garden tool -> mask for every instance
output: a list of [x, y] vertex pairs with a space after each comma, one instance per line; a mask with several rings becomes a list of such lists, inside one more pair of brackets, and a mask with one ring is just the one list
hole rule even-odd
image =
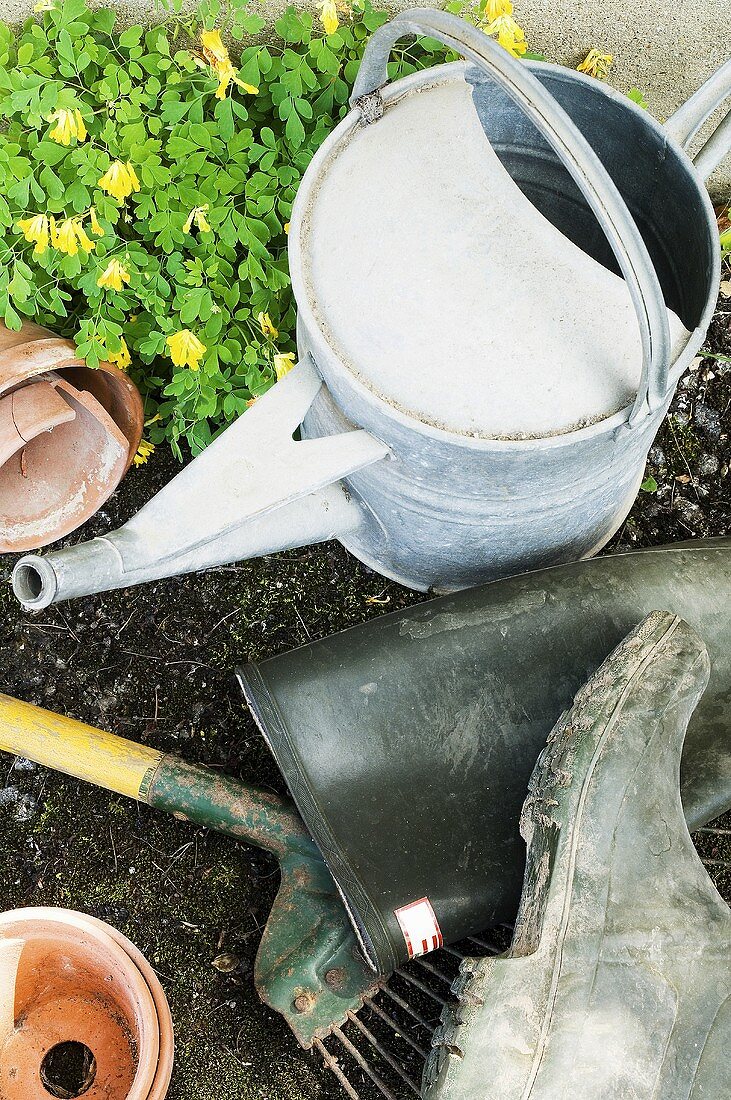
[[115, 929], [88, 915], [57, 908], [42, 907], [21, 909], [0, 914], [0, 1100], [48, 1100], [48, 1096], [69, 1100], [83, 1095], [88, 1100], [164, 1100], [170, 1083], [173, 1063], [173, 1027], [168, 1003], [155, 973], [136, 947]]
[[114, 491], [132, 462], [142, 436], [143, 410], [141, 397], [132, 380], [110, 363], [101, 363], [97, 371], [87, 367], [78, 357], [73, 343], [27, 321], [18, 332], [9, 330], [0, 321], [0, 552], [34, 549], [63, 537], [92, 516]]
[[280, 862], [281, 882], [257, 954], [254, 979], [261, 1000], [284, 1016], [300, 1043], [307, 1048], [327, 1034], [378, 989], [378, 978], [363, 960], [334, 883], [319, 852], [292, 804], [270, 792], [255, 789], [235, 780], [65, 717], [0, 694], [0, 749], [23, 756], [47, 766], [267, 850]]
[[588, 682], [552, 732], [533, 773], [520, 824], [528, 849], [525, 883], [512, 945], [506, 957], [465, 961], [459, 983], [460, 1007], [447, 1013], [425, 1072], [425, 1100], [559, 1100], [574, 1095], [586, 1100], [656, 1100], [726, 1100], [731, 1090], [731, 911], [719, 895], [694, 850], [683, 815], [678, 781], [684, 730], [710, 676], [709, 656], [699, 636], [676, 615], [664, 612], [651, 614], [615, 651]]
[[377, 978], [364, 962], [334, 884], [291, 804], [204, 769], [0, 695], [0, 747], [174, 814], [273, 851], [281, 863], [282, 883], [258, 952], [254, 980], [261, 999], [284, 1016], [302, 1046], [316, 1048], [352, 1100], [375, 1089], [388, 1100], [419, 1093], [418, 1080], [440, 1009], [450, 1002], [451, 964], [469, 954], [496, 954], [501, 948], [501, 928], [437, 952], [438, 965], [417, 956], [409, 966]]
[[[577, 71], [515, 59], [478, 29], [447, 13], [414, 8], [375, 32], [364, 54], [348, 113], [311, 160], [296, 196], [289, 236], [289, 266], [298, 309], [299, 364], [119, 530], [75, 547], [20, 561], [13, 576], [16, 596], [29, 608], [336, 537], [370, 568], [416, 589], [456, 590], [495, 577], [592, 555], [606, 543], [625, 518], [639, 487], [648, 451], [680, 378], [705, 339], [719, 285], [719, 233], [703, 180], [729, 147], [731, 128], [722, 122], [693, 163], [685, 151], [697, 129], [731, 90], [729, 61], [663, 126], [627, 98]], [[434, 37], [465, 58], [388, 83], [387, 60], [393, 43], [413, 33]]]
[[[47, 766], [270, 851], [279, 859], [282, 881], [263, 934], [253, 975], [260, 999], [284, 1017], [302, 1047], [316, 1049], [352, 1100], [359, 1096], [350, 1080], [364, 1080], [388, 1100], [396, 1100], [401, 1088], [419, 1094], [417, 1082], [439, 1011], [448, 1001], [451, 977], [433, 976], [432, 969], [377, 977], [364, 961], [333, 880], [292, 804], [269, 792], [255, 790], [235, 780], [0, 694], [0, 748]], [[15, 947], [0, 938], [0, 1039], [13, 1028], [13, 1006], [3, 994], [12, 982]], [[490, 937], [469, 943], [471, 951], [500, 950]], [[451, 947], [447, 960], [463, 958], [463, 953]], [[138, 953], [133, 957], [145, 975], [145, 960]]]
[[517, 824], [532, 767], [552, 725], [581, 685], [626, 634], [653, 608], [667, 608], [688, 620], [706, 640], [712, 660], [711, 683], [691, 722], [683, 758], [682, 797], [690, 829], [702, 826], [731, 807], [731, 539], [722, 538], [618, 554], [526, 574], [407, 608], [239, 671], [247, 699], [310, 832], [326, 860], [359, 933], [368, 959], [383, 974], [410, 958], [514, 918], [520, 897], [525, 855]]

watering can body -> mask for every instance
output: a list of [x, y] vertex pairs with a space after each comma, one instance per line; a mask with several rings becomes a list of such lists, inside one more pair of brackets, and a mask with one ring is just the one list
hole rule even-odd
[[[335, 537], [371, 568], [419, 590], [451, 591], [514, 572], [590, 556], [603, 546], [623, 522], [641, 481], [645, 458], [681, 375], [702, 343], [715, 303], [719, 274], [719, 236], [703, 178], [726, 151], [731, 134], [723, 122], [693, 164], [684, 150], [699, 126], [731, 89], [730, 61], [664, 127], [621, 94], [573, 71], [543, 64], [518, 62], [475, 28], [446, 13], [417, 9], [403, 13], [374, 34], [365, 53], [348, 114], [315, 154], [298, 191], [289, 234], [290, 269], [298, 308], [299, 364], [121, 529], [101, 539], [17, 564], [14, 580], [15, 593], [27, 607], [37, 609], [67, 597], [124, 586]], [[560, 237], [574, 243], [602, 271], [622, 274], [639, 330], [636, 393], [602, 412], [540, 433], [463, 430], [402, 406], [354, 370], [327, 333], [305, 256], [317, 196], [338, 156], [368, 126], [378, 139], [380, 120], [412, 98], [467, 88], [469, 109], [520, 191]], [[386, 64], [392, 44], [409, 33], [434, 35], [466, 59], [387, 84]], [[681, 342], [671, 340], [667, 311], [671, 309], [686, 334]], [[474, 361], [468, 368], [477, 378], [483, 364]], [[301, 424], [302, 440], [292, 439]]]
[[[630, 407], [581, 429], [528, 439], [486, 439], [440, 430], [404, 414], [357, 379], [331, 347], [310, 307], [298, 237], [321, 172], [359, 122], [347, 117], [317, 153], [298, 194], [290, 230], [293, 282], [299, 307], [298, 344], [301, 358], [309, 358], [326, 383], [304, 419], [304, 434], [309, 438], [337, 433], [358, 424], [389, 445], [389, 460], [360, 469], [345, 479], [349, 492], [363, 504], [364, 521], [341, 539], [356, 556], [381, 573], [416, 589], [453, 590], [512, 573], [589, 556], [606, 544], [624, 520], [638, 491], [647, 454], [679, 380], [703, 341], [715, 305], [719, 265], [716, 220], [700, 176], [664, 127], [626, 98], [600, 82], [559, 66], [528, 62], [528, 69], [589, 141], [630, 211], [655, 270], [664, 302], [680, 316], [692, 336], [655, 393], [633, 417]], [[380, 91], [386, 107], [435, 84], [468, 83], [482, 127], [513, 179], [538, 210], [565, 235], [605, 267], [619, 270], [606, 234], [560, 156], [502, 84], [473, 65], [457, 62], [410, 76]]]
[[628, 632], [654, 609], [669, 610], [689, 621], [706, 643], [711, 657], [711, 681], [691, 721], [685, 744], [681, 777], [684, 809], [691, 830], [707, 822], [731, 806], [731, 539], [718, 539], [609, 556], [532, 572], [408, 608], [239, 671], [246, 697], [304, 818], [339, 886], [372, 963], [387, 973], [411, 954], [399, 916], [406, 907], [428, 899], [432, 934], [448, 943], [515, 917], [522, 886], [525, 846], [517, 827], [532, 768], [554, 723], [580, 687]]

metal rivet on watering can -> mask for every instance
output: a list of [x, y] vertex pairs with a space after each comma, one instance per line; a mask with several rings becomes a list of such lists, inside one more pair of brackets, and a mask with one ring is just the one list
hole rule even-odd
[[73, 343], [31, 323], [24, 323], [19, 333], [0, 326], [0, 552], [39, 548], [73, 531], [104, 503], [127, 471], [141, 439], [143, 416], [141, 397], [131, 380], [114, 366], [103, 362], [97, 371], [86, 367], [77, 356]]
[[88, 915], [55, 908], [43, 907], [14, 910], [0, 915], [0, 1093], [4, 1100], [46, 1100], [50, 1097], [84, 1096], [112, 1100], [164, 1100], [170, 1083], [173, 1063], [173, 1027], [167, 1000], [155, 973], [137, 948], [112, 927]]
[[[315, 154], [300, 185], [291, 220], [288, 255], [298, 310], [299, 364], [118, 532], [42, 559], [27, 558], [16, 567], [14, 591], [28, 607], [336, 537], [368, 566], [417, 589], [453, 590], [495, 577], [594, 554], [620, 526], [639, 488], [647, 452], [682, 374], [703, 341], [714, 307], [720, 273], [716, 220], [702, 178], [729, 148], [731, 127], [722, 122], [693, 165], [684, 150], [699, 126], [731, 90], [730, 61], [664, 126], [619, 93], [573, 70], [516, 60], [476, 28], [447, 13], [415, 8], [377, 30], [366, 49], [348, 114]], [[388, 84], [386, 65], [394, 42], [413, 33], [435, 37], [466, 58]]]

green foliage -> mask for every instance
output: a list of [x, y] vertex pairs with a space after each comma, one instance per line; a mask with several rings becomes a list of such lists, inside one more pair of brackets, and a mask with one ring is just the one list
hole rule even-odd
[[[731, 226], [721, 230], [720, 237], [720, 241], [722, 257], [728, 261], [731, 261]], [[725, 210], [726, 225], [731, 217], [731, 205]]]
[[[162, 25], [148, 30], [135, 26], [116, 34], [112, 10], [90, 11], [85, 0], [55, 0], [55, 6], [15, 31], [0, 23], [0, 316], [15, 329], [26, 316], [75, 339], [80, 353], [91, 365], [120, 351], [122, 337], [132, 355], [131, 373], [144, 393], [151, 441], [168, 440], [177, 454], [184, 439], [195, 454], [275, 380], [274, 354], [294, 351], [295, 312], [288, 273], [285, 227], [302, 173], [325, 136], [347, 111], [347, 101], [367, 37], [388, 17], [369, 6], [357, 7], [334, 34], [325, 36], [312, 14], [289, 9], [277, 23], [274, 41], [256, 41], [264, 22], [236, 0], [223, 10], [217, 0], [204, 0], [194, 16], [180, 14], [178, 0], [172, 0]], [[51, 246], [39, 254], [17, 225], [37, 214], [81, 220], [95, 250], [68, 255]], [[233, 84], [224, 99], [215, 98], [219, 80], [201, 53], [199, 31], [216, 27], [241, 43], [238, 78], [259, 89], [256, 96]], [[437, 42], [419, 41], [395, 51], [388, 72], [392, 80], [445, 58]], [[173, 365], [165, 338], [189, 328], [207, 347], [198, 371]], [[99, 186], [99, 180], [116, 160], [133, 165], [141, 188], [120, 203]], [[50, 116], [60, 108], [80, 111], [89, 137], [65, 146], [50, 138]], [[96, 285], [112, 259], [122, 263], [130, 278], [120, 291]], [[210, 233], [185, 223], [195, 208], [204, 208]], [[267, 312], [279, 336], [264, 335], [257, 317]], [[89, 211], [93, 205], [104, 235], [91, 233]]]
[[649, 109], [649, 105], [640, 89], [636, 88], [632, 88], [628, 91], [627, 95], [630, 100], [645, 110]]

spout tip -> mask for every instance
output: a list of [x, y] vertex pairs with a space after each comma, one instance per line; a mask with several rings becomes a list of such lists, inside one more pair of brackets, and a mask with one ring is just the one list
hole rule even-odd
[[15, 596], [26, 610], [40, 610], [52, 605], [57, 591], [57, 577], [52, 565], [45, 558], [35, 555], [27, 555], [20, 559], [13, 570], [12, 585]]

